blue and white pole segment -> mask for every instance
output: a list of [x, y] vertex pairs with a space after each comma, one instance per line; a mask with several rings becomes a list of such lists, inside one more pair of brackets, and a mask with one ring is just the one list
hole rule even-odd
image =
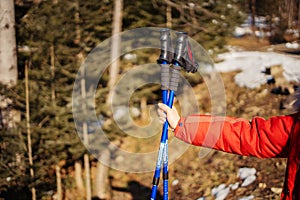
[[[153, 180], [153, 184], [151, 196], [151, 200], [155, 200], [160, 176], [161, 166], [163, 162], [163, 198], [164, 200], [168, 200], [168, 127], [169, 125], [167, 121], [163, 124], [163, 128], [160, 145], [157, 162], [156, 165], [155, 174]], [[175, 96], [175, 91], [177, 91], [177, 88], [179, 80], [180, 73], [179, 72], [181, 67], [180, 66], [177, 62], [172, 63], [174, 65], [172, 69], [170, 85], [170, 91], [168, 96], [168, 90], [162, 90], [162, 95], [163, 103], [164, 103], [171, 108], [172, 108]]]
[[[161, 78], [162, 102], [171, 108], [172, 108], [176, 91], [178, 86], [180, 75], [180, 69], [181, 69], [180, 65], [177, 61], [173, 59], [174, 55], [172, 46], [171, 41], [170, 31], [167, 29], [161, 29], [161, 54], [158, 62], [161, 66]], [[159, 181], [161, 168], [163, 163], [163, 199], [168, 200], [168, 127], [169, 125], [167, 121], [163, 124], [163, 127], [160, 144], [156, 166], [153, 182], [152, 190], [151, 195], [151, 200], [155, 200]], [[174, 64], [172, 68], [170, 68], [170, 63]], [[171, 69], [171, 78], [169, 73]], [[181, 51], [181, 48], [178, 49]], [[175, 55], [177, 54], [175, 51]]]
[[[164, 136], [163, 141], [165, 141], [165, 147], [163, 155], [163, 200], [168, 200], [168, 125], [169, 125], [167, 121], [164, 123], [164, 127], [162, 136], [163, 138]], [[175, 93], [177, 90], [180, 74], [180, 70], [181, 68], [178, 62], [174, 61], [173, 64], [173, 68], [171, 69], [170, 88], [169, 96], [166, 105], [171, 108], [172, 108], [175, 96]]]
[[[154, 175], [153, 179], [153, 183], [151, 195], [151, 200], [155, 200], [157, 192], [160, 176], [162, 165], [164, 158], [167, 159], [167, 156], [163, 156], [166, 154], [168, 135], [168, 122], [166, 121], [163, 126], [162, 134], [161, 137], [160, 144], [156, 166]], [[166, 61], [162, 61], [162, 80], [163, 78], [162, 82], [162, 101], [164, 104], [168, 104], [169, 94], [168, 87], [169, 89], [169, 65]], [[169, 182], [164, 180], [164, 190], [164, 195], [166, 189], [167, 193], [164, 197], [168, 198], [168, 184], [166, 186], [165, 184]], [[164, 172], [168, 174], [168, 168], [164, 166]], [[165, 179], [165, 175], [163, 178]]]
[[[170, 51], [171, 47], [170, 35], [168, 29], [162, 29], [161, 32], [161, 45], [162, 49], [160, 57], [157, 63], [161, 64], [161, 73], [162, 95], [163, 103], [172, 108], [175, 95], [178, 85], [180, 78], [180, 71], [182, 66], [188, 72], [195, 73], [199, 65], [195, 62], [192, 51], [187, 38], [187, 33], [183, 32], [177, 32], [177, 37], [176, 48], [174, 54], [167, 54], [174, 51]], [[159, 177], [162, 161], [163, 163], [163, 179], [164, 183], [163, 192], [164, 192], [163, 197], [164, 200], [168, 200], [168, 123], [167, 120], [164, 124], [156, 166], [155, 173], [153, 180], [153, 185], [151, 195], [151, 200], [153, 200], [156, 198], [157, 188], [159, 181]], [[169, 67], [168, 67], [171, 62], [174, 66], [171, 68], [171, 77], [169, 82]], [[170, 91], [168, 96], [168, 90]]]

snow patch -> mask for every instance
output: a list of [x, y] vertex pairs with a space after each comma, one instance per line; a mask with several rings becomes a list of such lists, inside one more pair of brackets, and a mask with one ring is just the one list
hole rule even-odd
[[277, 65], [281, 65], [284, 71], [283, 74], [284, 78], [288, 81], [296, 81], [300, 80], [300, 57], [293, 56], [271, 52], [245, 51], [240, 52], [230, 52], [221, 54], [218, 56], [218, 60], [222, 60], [222, 62], [216, 63], [214, 68], [219, 72], [228, 72], [240, 70], [241, 72], [235, 76], [235, 82], [241, 87], [256, 88], [266, 83], [268, 77], [264, 74], [262, 72], [265, 68]]

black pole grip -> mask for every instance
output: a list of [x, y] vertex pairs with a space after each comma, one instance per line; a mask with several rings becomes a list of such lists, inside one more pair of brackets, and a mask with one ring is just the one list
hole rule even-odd
[[192, 72], [193, 73], [197, 72], [198, 66], [199, 66], [194, 57], [191, 46], [189, 42], [188, 37], [186, 32], [178, 32], [177, 34], [177, 38], [176, 47], [174, 55], [173, 63], [177, 63], [182, 67], [188, 72]]
[[184, 60], [183, 58], [185, 49], [185, 45], [187, 38], [187, 33], [185, 32], [177, 32], [177, 38], [175, 51], [174, 55], [173, 64], [174, 62], [174, 61], [178, 63], [181, 67], [184, 67], [185, 63], [184, 64]]
[[157, 61], [158, 64], [161, 64], [165, 62], [170, 63], [172, 62], [173, 56], [173, 52], [172, 43], [171, 39], [170, 30], [166, 28], [160, 30], [160, 35], [161, 49], [161, 53], [158, 60]]

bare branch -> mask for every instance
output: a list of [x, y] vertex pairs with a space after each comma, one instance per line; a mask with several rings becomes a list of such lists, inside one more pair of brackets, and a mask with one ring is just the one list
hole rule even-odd
[[[191, 6], [187, 5], [183, 3], [178, 4], [174, 2], [173, 2], [170, 0], [164, 0], [165, 3], [170, 6], [177, 9], [180, 13], [184, 12], [181, 10], [186, 9], [191, 9]], [[216, 18], [220, 18], [220, 16], [208, 10], [197, 4], [194, 5], [195, 10], [202, 12], [206, 15], [210, 17]]]

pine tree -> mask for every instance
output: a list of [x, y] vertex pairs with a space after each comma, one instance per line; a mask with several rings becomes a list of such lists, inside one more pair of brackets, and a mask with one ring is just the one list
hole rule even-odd
[[[84, 149], [76, 133], [72, 118], [72, 114], [70, 106], [71, 98], [67, 98], [72, 90], [72, 83], [79, 67], [71, 54], [78, 52], [79, 47], [75, 48], [74, 45], [75, 36], [74, 32], [75, 28], [75, 20], [72, 18], [65, 18], [64, 14], [74, 16], [74, 7], [71, 1], [53, 4], [52, 2], [43, 2], [39, 4], [34, 4], [22, 19], [19, 25], [19, 36], [22, 36], [19, 45], [30, 47], [31, 52], [27, 54], [23, 52], [19, 61], [22, 65], [24, 59], [30, 60], [32, 63], [29, 70], [29, 80], [30, 98], [32, 147], [33, 159], [35, 173], [35, 178], [33, 184], [37, 189], [37, 194], [40, 199], [42, 194], [41, 189], [47, 185], [48, 190], [55, 189], [55, 179], [49, 177], [51, 173], [57, 171], [60, 162], [68, 159], [75, 160], [83, 154]], [[15, 97], [15, 107], [24, 111], [24, 93], [20, 92], [22, 85], [20, 84], [14, 89], [19, 96]], [[24, 127], [21, 123], [19, 127]], [[21, 132], [25, 133], [25, 131], [21, 129]]]
[[[32, 64], [29, 71], [31, 97], [30, 101], [32, 116], [31, 115], [32, 127], [33, 152], [35, 160], [36, 180], [33, 184], [37, 187], [38, 195], [42, 194], [38, 191], [46, 185], [50, 189], [54, 189], [55, 179], [49, 177], [49, 174], [57, 172], [57, 166], [61, 167], [65, 167], [63, 163], [74, 163], [83, 158], [83, 154], [87, 152], [76, 133], [71, 107], [72, 100], [70, 94], [72, 93], [74, 81], [78, 71], [80, 63], [75, 55], [88, 53], [112, 29], [102, 26], [111, 22], [109, 9], [111, 5], [106, 2], [90, 1], [70, 1], [53, 2], [47, 1], [33, 4], [22, 18], [18, 27], [20, 39], [18, 45], [30, 48], [30, 53], [22, 52], [19, 62], [22, 65], [26, 59], [30, 59]], [[20, 94], [20, 98], [16, 98], [15, 106], [24, 110], [24, 97], [20, 90], [21, 84], [15, 88], [16, 94]], [[103, 11], [109, 15], [98, 20], [93, 16], [99, 16]], [[79, 13], [80, 18], [77, 18]]]
[[15, 85], [17, 81], [17, 73], [18, 75], [17, 67], [16, 46], [15, 23], [14, 0], [9, 0], [7, 1], [1, 1], [0, 4], [0, 83], [11, 86]]
[[[97, 116], [102, 116], [104, 120], [103, 129], [110, 140], [121, 140], [125, 134], [112, 119], [112, 113], [105, 105], [106, 98], [109, 91], [108, 86], [109, 77], [107, 70], [96, 87], [92, 84], [100, 78], [96, 76], [97, 63], [86, 68], [86, 84], [87, 98], [93, 98], [98, 106], [88, 105], [86, 110], [78, 120], [78, 136], [74, 124], [72, 109], [72, 91], [80, 92], [80, 87], [74, 86], [75, 78], [82, 76], [78, 71], [81, 64], [78, 60], [79, 54], [82, 60], [100, 43], [111, 36], [112, 31], [113, 7], [112, 1], [82, 0], [52, 1], [37, 1], [33, 2], [18, 0], [19, 4], [17, 22], [18, 47], [24, 47], [18, 51], [18, 63], [20, 71], [20, 81], [14, 88], [5, 91], [13, 100], [13, 107], [22, 112], [22, 118], [17, 130], [10, 130], [12, 141], [3, 132], [1, 151], [6, 156], [0, 157], [4, 168], [1, 168], [1, 188], [18, 189], [27, 189], [26, 194], [30, 195], [30, 188], [34, 186], [37, 190], [37, 199], [41, 198], [43, 191], [56, 190], [56, 183], [59, 183], [53, 175], [56, 171], [59, 178], [59, 171], [75, 164], [82, 163], [84, 154], [88, 155], [87, 151], [80, 140], [83, 122], [88, 122], [89, 141], [92, 146], [109, 145], [97, 138], [98, 131], [92, 129], [90, 113], [96, 110]], [[224, 38], [231, 33], [232, 29], [240, 21], [239, 8], [233, 0], [219, 1], [196, 1], [192, 3], [165, 0], [149, 1], [124, 1], [123, 30], [133, 29], [138, 27], [153, 26], [163, 27], [167, 26], [178, 31], [187, 31], [189, 35], [205, 46], [211, 48], [216, 46], [220, 48], [225, 44]], [[29, 71], [29, 97], [32, 144], [34, 178], [32, 181], [29, 175], [26, 132], [25, 113], [26, 107], [24, 83], [24, 71], [25, 61], [30, 62]], [[130, 100], [130, 104], [141, 109], [146, 105], [159, 99], [160, 89], [158, 85], [149, 85], [138, 88]], [[136, 50], [137, 60], [134, 64], [155, 63], [158, 52], [154, 50]], [[157, 71], [149, 71], [149, 73], [137, 77], [135, 81], [122, 85], [119, 89], [120, 105], [124, 101], [123, 97], [128, 89], [137, 87], [144, 76], [158, 76]], [[24, 168], [15, 165], [4, 173], [4, 169], [11, 164], [19, 162], [13, 152], [17, 152], [21, 155]], [[134, 65], [120, 58], [120, 73], [125, 72]], [[62, 177], [62, 184], [67, 187], [67, 178]], [[134, 49], [134, 42], [127, 44], [128, 48]], [[6, 146], [12, 144], [16, 144], [10, 150]], [[80, 105], [84, 99], [76, 99]], [[11, 182], [6, 181], [7, 176], [11, 178]], [[96, 94], [90, 94], [92, 90], [96, 90]]]

